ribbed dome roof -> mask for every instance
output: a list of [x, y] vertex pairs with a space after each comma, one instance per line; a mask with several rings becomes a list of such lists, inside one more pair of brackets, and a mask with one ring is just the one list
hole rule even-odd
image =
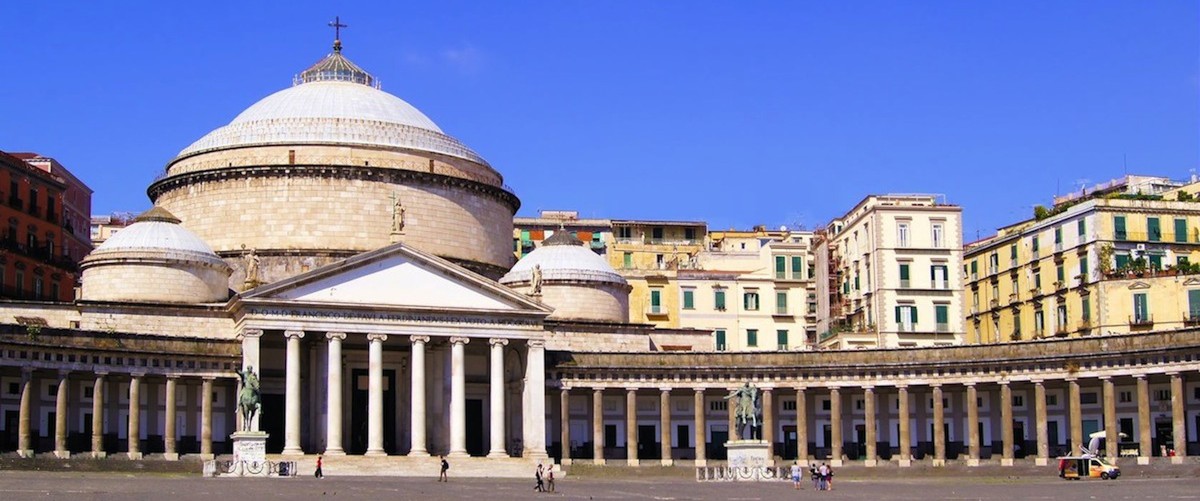
[[163, 258], [185, 261], [197, 261], [220, 266], [227, 266], [221, 258], [201, 239], [195, 234], [179, 225], [179, 219], [160, 207], [155, 207], [136, 218], [133, 224], [115, 233], [85, 258], [85, 262], [105, 258], [133, 255], [144, 257], [158, 255]]
[[540, 246], [519, 260], [509, 272], [500, 279], [500, 283], [508, 285], [531, 281], [534, 267], [540, 264], [544, 281], [561, 280], [586, 281], [627, 285], [627, 281], [613, 270], [604, 258], [592, 251], [564, 230], [558, 230]]
[[338, 52], [333, 52], [294, 78], [294, 86], [269, 95], [243, 111], [228, 124], [209, 133], [180, 152], [179, 157], [204, 151], [246, 146], [289, 144], [347, 144], [412, 149], [448, 155], [487, 165], [483, 158], [454, 138], [447, 135], [427, 116], [405, 101], [379, 89], [377, 80]]

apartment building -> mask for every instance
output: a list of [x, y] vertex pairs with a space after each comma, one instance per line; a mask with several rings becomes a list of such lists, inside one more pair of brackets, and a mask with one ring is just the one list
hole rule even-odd
[[7, 229], [0, 246], [5, 252], [0, 258], [0, 298], [51, 301], [70, 301], [74, 299], [74, 288], [77, 276], [77, 261], [72, 259], [65, 244], [68, 240], [63, 225], [63, 208], [62, 196], [67, 187], [63, 179], [35, 167], [15, 156], [0, 151], [0, 185], [8, 188], [1, 198], [4, 202], [0, 207], [0, 218], [7, 222]]
[[941, 201], [937, 195], [869, 195], [842, 217], [835, 219], [815, 234], [814, 245], [818, 312], [817, 327], [819, 347], [829, 349], [934, 346], [961, 343], [963, 333], [962, 276], [956, 272], [962, 261], [961, 208]]
[[537, 217], [514, 217], [514, 255], [518, 259], [529, 253], [557, 230], [562, 229], [569, 231], [591, 249], [604, 257], [607, 253], [607, 245], [612, 242], [612, 223], [610, 219], [580, 218], [578, 211], [560, 210], [542, 210]]

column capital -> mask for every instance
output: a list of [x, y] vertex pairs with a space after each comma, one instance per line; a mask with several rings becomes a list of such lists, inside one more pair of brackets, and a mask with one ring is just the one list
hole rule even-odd
[[1098, 376], [1098, 379], [1102, 381], [1111, 381], [1111, 376], [1107, 375], [1101, 375], [1103, 376]]
[[302, 339], [305, 335], [305, 331], [295, 330], [288, 330], [284, 332], [284, 337], [290, 340], [294, 338], [297, 339]]
[[181, 376], [177, 373], [169, 373], [164, 375], [165, 378], [169, 380], [176, 380], [180, 378]]
[[545, 341], [541, 339], [531, 339], [527, 341], [528, 348], [544, 348], [545, 344]]
[[1011, 381], [1007, 380], [1008, 379], [1004, 379], [999, 381], [998, 380], [998, 384], [1003, 387], [1007, 387], [1011, 385]]
[[216, 377], [214, 376], [202, 376], [201, 379], [205, 382], [210, 382], [215, 381]]
[[698, 394], [703, 394], [706, 392], [706, 388], [701, 388], [693, 388], [693, 391]]
[[430, 336], [426, 335], [410, 335], [410, 342], [415, 345], [416, 344], [427, 344], [430, 340]]
[[109, 370], [94, 370], [93, 372], [96, 377], [101, 378], [105, 377], [109, 374]]
[[386, 334], [376, 333], [367, 333], [367, 339], [371, 342], [379, 342], [381, 343], [386, 341], [388, 337]]
[[343, 332], [327, 332], [325, 337], [331, 341], [335, 340], [340, 341], [344, 340], [347, 336], [347, 334]]
[[973, 381], [968, 381], [970, 382], [965, 382], [964, 381], [963, 386], [970, 388], [974, 388], [977, 384], [977, 382]]
[[69, 369], [58, 369], [57, 373], [59, 377], [64, 379], [69, 377], [72, 371]]
[[896, 387], [898, 391], [903, 391], [907, 392], [908, 388], [908, 384], [898, 384], [894, 386]]
[[639, 392], [639, 388], [625, 388], [627, 394], [635, 394], [638, 390]]
[[799, 386], [795, 388], [795, 391], [798, 393], [802, 393], [806, 392], [808, 388], [805, 386]]
[[766, 393], [773, 392], [774, 388], [772, 387], [766, 387], [759, 389], [764, 393]]
[[33, 367], [29, 366], [23, 366], [22, 365], [21, 370], [22, 377], [31, 377], [34, 370]]
[[129, 375], [130, 378], [139, 378], [139, 379], [145, 376], [147, 374], [144, 372], [131, 372]]
[[1135, 374], [1133, 377], [1137, 380], [1145, 380], [1147, 377], [1147, 375], [1143, 374]]
[[672, 388], [662, 387], [658, 389], [660, 390], [660, 392], [665, 394], [669, 394], [671, 393], [673, 389]]
[[489, 338], [489, 345], [494, 346], [505, 346], [509, 343], [508, 339], [502, 338]]
[[469, 344], [471, 338], [465, 337], [458, 336], [454, 337], [450, 337], [449, 342], [453, 345], [464, 345]]
[[604, 387], [593, 387], [592, 389], [593, 393], [600, 393], [604, 392], [606, 388]]
[[1044, 384], [1044, 380], [1036, 378], [1034, 379], [1029, 380], [1030, 383], [1040, 386]]
[[863, 388], [865, 393], [874, 393], [875, 387], [874, 385], [864, 385]]
[[263, 329], [243, 329], [238, 335], [239, 338], [258, 338], [262, 337], [263, 333]]

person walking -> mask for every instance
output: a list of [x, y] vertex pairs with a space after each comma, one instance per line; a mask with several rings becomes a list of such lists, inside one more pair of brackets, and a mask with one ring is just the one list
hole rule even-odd
[[809, 471], [814, 490], [819, 490], [819, 479], [820, 479], [817, 465], [814, 463], [809, 463]]
[[546, 488], [548, 492], [555, 492], [555, 483], [554, 479], [553, 466], [550, 466], [546, 472]]
[[822, 463], [817, 471], [818, 475], [819, 483], [819, 490], [823, 491], [827, 489], [827, 482], [829, 470], [826, 463]]
[[794, 462], [791, 468], [791, 478], [795, 489], [800, 491], [801, 477], [801, 468], [798, 464], [798, 462]]
[[316, 468], [314, 474], [315, 478], [323, 478], [322, 464], [322, 456], [319, 455], [316, 461]]
[[446, 456], [441, 456], [439, 482], [448, 482], [448, 474], [449, 464], [445, 457]]
[[832, 467], [826, 467], [825, 481], [827, 490], [833, 490], [833, 485], [832, 481], [834, 476], [834, 472]]
[[535, 477], [536, 483], [533, 491], [540, 492], [545, 492], [545, 488], [543, 478], [543, 465], [539, 463], [535, 471]]

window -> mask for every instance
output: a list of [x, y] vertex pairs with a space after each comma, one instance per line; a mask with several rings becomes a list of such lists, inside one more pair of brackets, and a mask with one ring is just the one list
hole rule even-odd
[[695, 228], [684, 228], [684, 240], [689, 241], [689, 242], [695, 240]]
[[775, 256], [775, 279], [782, 279], [786, 278], [786, 256]]
[[978, 276], [978, 266], [977, 268], [978, 262], [973, 260], [970, 264], [970, 276], [971, 280], [977, 280]]
[[1158, 270], [1162, 269], [1162, 255], [1156, 254], [1150, 254], [1148, 259], [1149, 263], [1149, 268], [1154, 270]]
[[1120, 391], [1118, 394], [1118, 403], [1130, 403], [1133, 401], [1132, 396], [1132, 391]]
[[662, 289], [650, 289], [650, 309], [649, 313], [654, 314], [661, 314], [664, 310], [662, 306]]
[[1034, 315], [1034, 326], [1035, 334], [1039, 336], [1044, 335], [1044, 314], [1042, 310], [1035, 310]]
[[1038, 255], [1039, 249], [1039, 240], [1038, 235], [1033, 235], [1031, 238], [1031, 250], [1035, 259]]
[[1034, 282], [1034, 289], [1039, 292], [1041, 289], [1040, 271], [1035, 270], [1033, 274]]
[[744, 295], [744, 311], [757, 311], [759, 308], [759, 296], [757, 292], [746, 292]]
[[944, 246], [944, 225], [941, 223], [933, 223], [932, 226], [932, 237], [933, 247], [940, 248]]
[[1011, 402], [1012, 407], [1021, 408], [1025, 407], [1024, 400], [1024, 395], [1012, 395]]
[[1146, 293], [1135, 293], [1133, 296], [1134, 304], [1133, 321], [1138, 324], [1149, 323], [1151, 319], [1148, 310], [1148, 301]]
[[933, 265], [931, 268], [931, 277], [932, 287], [935, 289], [948, 289], [948, 267], [944, 265]]
[[821, 402], [821, 409], [824, 411], [830, 411], [831, 409], [831, 400], [827, 399], [822, 399]]
[[723, 351], [727, 349], [726, 338], [726, 332], [722, 329], [715, 330], [716, 351]]
[[710, 411], [724, 411], [728, 409], [727, 404], [728, 402], [724, 400], [713, 400], [715, 401], [710, 401], [709, 408]]
[[664, 229], [661, 227], [653, 227], [652, 230], [652, 241], [657, 243], [662, 241], [664, 237]]
[[1062, 228], [1057, 226], [1054, 230], [1054, 242], [1056, 249], [1061, 249], [1062, 241]]
[[688, 310], [694, 310], [694, 291], [690, 289], [685, 289], [683, 292], [683, 309]]
[[1169, 389], [1158, 389], [1153, 391], [1153, 399], [1156, 401], [1169, 401], [1171, 397]]
[[898, 223], [897, 228], [897, 247], [909, 247], [909, 223]]
[[1079, 273], [1081, 281], [1086, 282], [1089, 278], [1089, 272], [1088, 259], [1086, 256], [1080, 258], [1079, 269]]
[[938, 332], [949, 332], [948, 315], [948, 305], [940, 304], [935, 306], [936, 327]]
[[1148, 237], [1149, 241], [1161, 241], [1161, 227], [1159, 218], [1155, 217], [1148, 217], [1147, 220]]
[[1180, 218], [1174, 219], [1174, 241], [1177, 242], [1183, 243], [1188, 241], [1187, 236], [1187, 223], [1186, 219]]
[[1064, 265], [1058, 264], [1056, 267], [1056, 273], [1057, 281], [1060, 287], [1065, 286], [1065, 274]]
[[780, 350], [787, 350], [789, 345], [788, 340], [788, 330], [777, 330], [777, 344]]
[[633, 256], [631, 252], [627, 251], [623, 253], [623, 269], [629, 269], [633, 268], [633, 259], [632, 261]]
[[1057, 394], [1048, 394], [1046, 395], [1047, 405], [1053, 407], [1058, 405], [1057, 398]]
[[803, 260], [801, 256], [791, 256], [791, 278], [795, 280], [799, 280], [803, 278], [802, 273], [804, 268], [803, 264]]
[[797, 410], [797, 400], [786, 400], [782, 402], [782, 409], [785, 411], [793, 411]]
[[[617, 227], [617, 238], [627, 240], [632, 239], [632, 229], [629, 227]], [[524, 237], [524, 231], [523, 233], [523, 239]]]
[[1081, 300], [1081, 319], [1084, 323], [1090, 321], [1090, 297], [1084, 296]]
[[1010, 266], [1015, 267], [1018, 265], [1018, 249], [1016, 244], [1012, 244], [1010, 247]]
[[917, 308], [912, 305], [903, 305], [895, 307], [895, 319], [898, 325], [898, 330], [902, 332], [914, 332], [917, 321]]
[[1081, 241], [1084, 240], [1086, 233], [1086, 219], [1080, 219], [1077, 223], [1077, 235], [1079, 236]]
[[860, 283], [860, 278], [859, 271], [856, 269], [854, 272], [854, 290], [856, 291], [861, 290]]
[[1189, 320], [1200, 320], [1200, 289], [1192, 289], [1188, 291], [1189, 315]]
[[910, 281], [909, 264], [899, 264], [900, 288], [910, 288]]
[[1113, 216], [1114, 228], [1114, 238], [1117, 240], [1127, 240], [1126, 224], [1125, 216]]
[[758, 329], [747, 329], [747, 347], [757, 347], [757, 339]]
[[1130, 261], [1130, 255], [1126, 253], [1122, 254], [1115, 254], [1115, 270], [1121, 270], [1125, 269], [1128, 265]]
[[776, 292], [776, 313], [782, 315], [787, 314], [788, 310], [787, 299], [787, 292]]
[[1085, 405], [1098, 404], [1098, 394], [1095, 392], [1085, 392], [1080, 394], [1080, 403]]
[[1056, 320], [1057, 332], [1065, 332], [1068, 330], [1067, 323], [1067, 308], [1065, 304], [1059, 304], [1056, 309]]
[[723, 289], [716, 289], [714, 292], [714, 301], [715, 309], [719, 311], [723, 311], [726, 309], [725, 292]]

